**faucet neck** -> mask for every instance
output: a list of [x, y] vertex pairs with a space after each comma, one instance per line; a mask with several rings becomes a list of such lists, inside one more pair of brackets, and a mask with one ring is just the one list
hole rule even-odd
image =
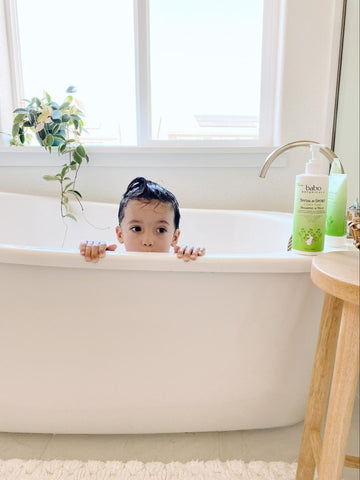
[[[267, 172], [273, 161], [280, 155], [286, 151], [293, 148], [298, 147], [305, 146], [309, 146], [312, 144], [319, 144], [319, 142], [308, 140], [298, 140], [300, 141], [295, 141], [281, 146], [276, 149], [272, 152], [270, 154], [266, 159], [260, 171], [259, 175], [261, 178], [265, 178]], [[320, 152], [325, 155], [328, 160], [330, 165], [331, 165], [334, 159], [339, 157], [329, 148], [327, 146], [321, 145]], [[339, 159], [341, 169], [341, 173], [344, 173], [344, 169]]]

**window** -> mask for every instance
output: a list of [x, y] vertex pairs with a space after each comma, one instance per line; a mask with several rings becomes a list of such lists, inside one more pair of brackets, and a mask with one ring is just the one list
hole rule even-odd
[[45, 89], [56, 99], [62, 100], [69, 84], [77, 87], [76, 99], [85, 113], [86, 143], [95, 144], [129, 146], [192, 145], [246, 146], [272, 144], [274, 89], [277, 41], [276, 28], [278, 12], [277, 2], [273, 0], [123, 0], [63, 0], [59, 2], [44, 0], [7, 0], [14, 56], [12, 65], [14, 77], [19, 79], [14, 97], [17, 107], [21, 98], [41, 97]]
[[242, 1], [236, 0], [227, 0], [220, 2], [204, 0], [178, 0], [169, 2], [168, 0], [150, 0], [149, 5], [150, 46], [151, 124], [152, 139], [170, 140], [175, 139], [259, 139], [259, 127], [263, 17], [263, 0]]
[[20, 70], [22, 74], [22, 82], [23, 98], [42, 97], [44, 90], [50, 93], [53, 98], [60, 102], [66, 97], [66, 88], [71, 84], [78, 90], [74, 96], [85, 114], [85, 125], [89, 135], [83, 135], [87, 143], [122, 144], [136, 145], [136, 101], [135, 90], [133, 5], [131, 1], [107, 0], [100, 2], [96, 0], [63, 0], [59, 2], [44, 0], [16, 0], [20, 54]]

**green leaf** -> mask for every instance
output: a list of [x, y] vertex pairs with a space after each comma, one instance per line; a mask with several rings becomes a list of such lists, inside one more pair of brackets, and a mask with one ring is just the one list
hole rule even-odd
[[50, 147], [52, 146], [54, 142], [54, 138], [52, 134], [47, 134], [44, 140], [45, 141], [43, 141], [46, 146]]
[[81, 157], [86, 158], [86, 152], [84, 147], [82, 146], [84, 145], [79, 145], [76, 149], [76, 151]]
[[73, 159], [80, 165], [82, 162], [82, 157], [76, 152], [78, 151], [73, 151]]
[[60, 124], [55, 124], [53, 128], [52, 129], [52, 133], [54, 137], [55, 137], [57, 133], [60, 128]]
[[43, 179], [49, 181], [59, 181], [59, 178], [57, 176], [53, 175], [43, 175]]
[[73, 195], [78, 197], [82, 199], [82, 195], [80, 194], [81, 193], [75, 190], [68, 190], [69, 193], [70, 191]]
[[20, 128], [18, 123], [15, 123], [12, 128], [12, 135], [13, 137], [17, 136], [19, 132], [19, 128]]
[[46, 133], [44, 129], [37, 131], [37, 134], [40, 139], [44, 142], [45, 141]]
[[25, 117], [25, 114], [19, 113], [20, 114], [16, 115], [13, 121], [14, 123], [18, 123], [22, 121]]
[[74, 184], [74, 180], [73, 182], [71, 182], [65, 186], [64, 191], [66, 191]]
[[28, 115], [29, 121], [30, 121], [33, 126], [36, 120], [36, 116], [31, 112], [30, 111]]
[[[58, 138], [64, 141], [65, 142], [66, 142], [66, 138], [62, 135], [57, 133], [53, 135], [55, 136], [53, 137]], [[60, 125], [57, 125], [54, 129], [54, 131], [56, 127], [57, 128], [57, 132], [60, 127]]]
[[64, 123], [70, 122], [68, 121], [72, 118], [71, 117], [69, 114], [66, 114], [62, 115], [61, 121]]
[[77, 221], [76, 217], [73, 215], [69, 213], [68, 213], [64, 216], [67, 217], [68, 217], [74, 220], [75, 221]]
[[62, 110], [68, 109], [70, 105], [70, 102], [65, 102], [61, 105], [60, 105], [59, 109]]
[[13, 113], [15, 113], [28, 114], [28, 110], [24, 108], [18, 108], [14, 110]]
[[44, 94], [45, 92], [46, 99], [49, 104], [50, 104], [51, 100], [51, 96], [48, 94], [49, 93], [45, 91]]

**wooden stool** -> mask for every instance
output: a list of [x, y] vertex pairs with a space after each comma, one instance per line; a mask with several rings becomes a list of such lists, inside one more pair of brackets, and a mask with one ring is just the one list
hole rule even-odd
[[[334, 252], [319, 255], [313, 259], [311, 271], [312, 281], [325, 292], [321, 321], [304, 426], [299, 456], [296, 480], [313, 480], [316, 465], [319, 480], [341, 480], [343, 466], [359, 468], [359, 458], [345, 455], [359, 373], [359, 252], [355, 250]], [[331, 383], [331, 387], [324, 431], [323, 440], [321, 434], [327, 403]]]

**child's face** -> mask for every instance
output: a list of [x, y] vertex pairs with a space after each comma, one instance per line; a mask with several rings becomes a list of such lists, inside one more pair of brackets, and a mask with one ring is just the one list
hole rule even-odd
[[139, 252], [169, 252], [170, 246], [175, 246], [179, 237], [180, 231], [175, 229], [174, 222], [174, 211], [171, 204], [162, 202], [155, 200], [148, 201], [144, 200], [130, 200], [124, 210], [124, 217], [120, 226], [116, 227], [116, 233], [119, 242], [124, 244], [126, 251]]

